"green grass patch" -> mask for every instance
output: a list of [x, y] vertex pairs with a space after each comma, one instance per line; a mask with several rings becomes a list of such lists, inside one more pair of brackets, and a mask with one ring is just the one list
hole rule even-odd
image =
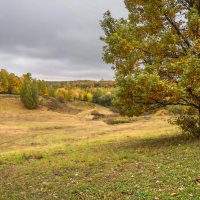
[[132, 118], [134, 117], [130, 118], [124, 117], [115, 117], [113, 118], [109, 118], [104, 120], [104, 122], [110, 125], [123, 124], [127, 123], [131, 123], [139, 120], [140, 119], [136, 117]]
[[[199, 199], [200, 193], [200, 185], [195, 181], [199, 174], [199, 160], [200, 142], [193, 140], [189, 141], [179, 137], [156, 137], [147, 139], [145, 138], [139, 139], [131, 137], [118, 141], [107, 141], [87, 143], [49, 150], [48, 152], [30, 152], [26, 154], [20, 154], [10, 155], [11, 160], [9, 161], [4, 157], [3, 164], [0, 169], [1, 177], [1, 187], [0, 196], [4, 199], [79, 199], [155, 199], [155, 197], [162, 199]], [[17, 158], [21, 157], [22, 162], [17, 162], [13, 160]]]

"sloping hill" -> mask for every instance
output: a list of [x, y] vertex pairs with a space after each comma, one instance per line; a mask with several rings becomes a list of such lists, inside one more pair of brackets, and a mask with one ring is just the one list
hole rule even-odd
[[93, 120], [86, 117], [90, 114], [93, 109], [111, 117], [112, 113], [108, 109], [94, 105], [83, 104], [79, 102], [74, 103], [70, 103], [66, 106], [76, 108], [82, 110], [77, 113], [73, 113], [48, 110], [48, 107], [42, 107], [36, 110], [31, 111], [24, 108], [18, 97], [12, 96], [0, 96], [0, 200], [39, 199], [45, 200], [54, 199], [114, 199], [165, 199], [198, 200], [200, 195], [198, 180], [200, 168], [199, 164], [200, 156], [200, 146], [199, 141], [189, 140], [187, 141], [176, 135], [178, 132], [177, 128], [167, 124], [165, 116], [145, 116], [124, 124], [107, 125], [102, 119]]
[[0, 95], [0, 135], [1, 139], [0, 144], [0, 150], [6, 152], [13, 150], [21, 151], [23, 149], [35, 149], [35, 146], [40, 147], [51, 148], [51, 146], [57, 146], [69, 143], [79, 142], [83, 140], [91, 140], [106, 139], [114, 137], [124, 137], [132, 135], [137, 135], [146, 134], [146, 131], [149, 132], [148, 127], [151, 126], [151, 132], [156, 129], [157, 130], [156, 134], [166, 134], [173, 131], [174, 127], [170, 126], [160, 118], [156, 117], [146, 118], [145, 117], [135, 121], [134, 123], [114, 125], [108, 125], [100, 119], [94, 121], [91, 115], [92, 110], [96, 110], [104, 116], [112, 116], [113, 113], [108, 109], [104, 107], [92, 104], [81, 102], [76, 102], [64, 104], [61, 104], [55, 101], [55, 111], [49, 110], [48, 103], [38, 109], [34, 110], [28, 110], [24, 108], [18, 96]]

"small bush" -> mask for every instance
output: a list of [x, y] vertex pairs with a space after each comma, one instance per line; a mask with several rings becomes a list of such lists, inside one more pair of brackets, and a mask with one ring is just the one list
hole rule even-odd
[[167, 109], [168, 111], [176, 115], [180, 115], [181, 114], [188, 109], [187, 108], [186, 106], [175, 105], [177, 106], [168, 106]]
[[94, 120], [105, 117], [105, 115], [100, 113], [99, 111], [95, 110], [94, 109], [91, 113], [92, 116], [94, 116], [93, 120], [94, 118]]
[[4, 162], [0, 160], [0, 166], [4, 164]]
[[170, 123], [173, 124], [178, 125], [181, 129], [183, 133], [192, 136], [199, 137], [200, 135], [199, 117], [199, 116], [196, 110], [190, 107], [184, 107], [181, 111], [180, 109], [177, 115], [177, 110], [174, 110], [174, 115], [172, 119], [170, 119]]
[[134, 121], [132, 118], [126, 118], [120, 117], [122, 118], [112, 118], [105, 120], [106, 123], [110, 125], [121, 124], [126, 123], [130, 123]]
[[96, 116], [102, 115], [98, 112], [100, 111], [94, 110], [91, 112], [91, 115]]
[[31, 160], [40, 160], [44, 158], [44, 156], [40, 154], [32, 154], [34, 155], [30, 154], [24, 154], [26, 153], [22, 154], [22, 159], [26, 161]]

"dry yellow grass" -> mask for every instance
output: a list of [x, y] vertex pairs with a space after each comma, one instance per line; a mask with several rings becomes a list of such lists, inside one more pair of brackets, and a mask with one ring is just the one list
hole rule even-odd
[[[88, 142], [98, 140], [105, 140], [120, 139], [133, 136], [136, 137], [141, 137], [145, 135], [151, 135], [173, 134], [176, 130], [165, 121], [166, 117], [145, 117], [140, 120], [133, 123], [114, 125], [108, 125], [100, 120], [92, 120], [88, 117], [94, 108], [88, 107], [88, 108], [76, 115], [72, 115], [67, 113], [61, 113], [49, 111], [44, 107], [36, 110], [28, 110], [24, 108], [20, 101], [19, 97], [13, 96], [2, 96], [0, 98], [0, 153], [3, 153], [12, 151], [24, 151], [28, 149], [48, 148], [52, 148], [57, 146], [75, 143], [79, 143], [84, 141]], [[95, 109], [104, 115], [108, 114], [109, 115], [113, 113], [108, 109], [100, 106], [96, 106]], [[77, 104], [71, 106], [82, 106]]]

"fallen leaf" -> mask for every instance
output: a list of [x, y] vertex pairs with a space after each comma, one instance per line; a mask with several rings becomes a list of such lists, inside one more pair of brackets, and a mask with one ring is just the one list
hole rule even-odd
[[160, 184], [160, 181], [158, 180], [154, 183], [159, 184]]
[[196, 183], [200, 184], [200, 178], [197, 178], [196, 181]]
[[172, 196], [172, 197], [177, 195], [177, 193], [171, 193], [170, 196]]

